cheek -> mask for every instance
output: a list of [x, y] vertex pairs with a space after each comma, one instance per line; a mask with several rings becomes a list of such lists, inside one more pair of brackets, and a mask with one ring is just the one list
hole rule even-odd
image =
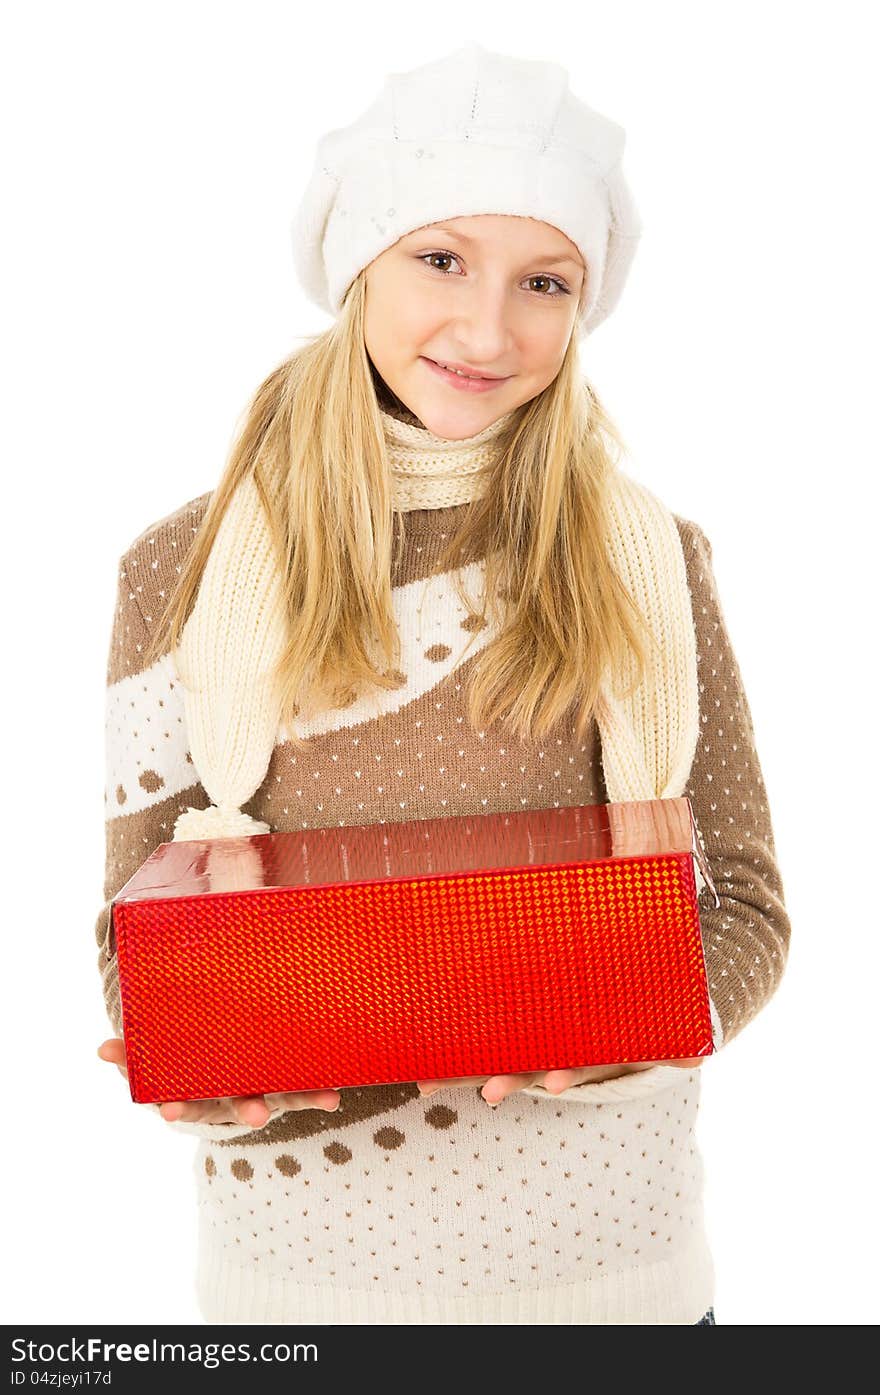
[[557, 372], [565, 355], [571, 335], [573, 322], [572, 316], [559, 314], [553, 323], [533, 324], [521, 339], [523, 371], [540, 378], [545, 378], [549, 381]]
[[421, 287], [413, 282], [411, 270], [391, 258], [387, 262], [381, 256], [370, 268], [367, 279], [366, 330], [375, 347], [394, 362], [402, 363], [417, 357], [436, 335], [438, 323], [442, 330], [443, 318], [429, 294], [420, 293]]
[[396, 311], [392, 330], [402, 356], [418, 356], [424, 348], [437, 341], [443, 330], [444, 317], [432, 310], [431, 306], [423, 300], [413, 297], [403, 300]]
[[398, 300], [393, 314], [383, 314], [380, 307], [365, 321], [368, 336], [376, 348], [393, 361], [402, 363], [420, 355], [423, 346], [430, 342], [432, 331], [432, 322], [425, 316], [419, 314], [415, 307]]

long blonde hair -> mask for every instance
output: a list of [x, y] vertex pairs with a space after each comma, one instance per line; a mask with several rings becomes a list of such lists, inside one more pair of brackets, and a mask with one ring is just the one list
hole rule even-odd
[[[365, 276], [363, 270], [352, 284], [334, 324], [287, 357], [260, 385], [243, 416], [226, 464], [149, 645], [146, 663], [178, 645], [225, 509], [240, 482], [251, 474], [261, 497], [281, 571], [288, 630], [285, 651], [276, 671], [281, 717], [290, 739], [300, 750], [305, 743], [291, 729], [306, 704], [348, 706], [364, 684], [388, 690], [401, 686], [400, 641], [392, 606], [392, 552], [396, 519], [399, 550], [405, 539], [405, 513], [394, 513], [380, 404], [387, 391], [369, 359], [364, 338]], [[469, 503], [460, 527], [436, 562], [437, 573], [483, 558], [486, 584], [478, 602], [464, 595], [462, 575], [454, 569], [456, 589], [465, 608], [486, 623], [488, 610], [499, 627], [472, 667], [467, 713], [475, 729], [501, 719], [520, 740], [542, 740], [576, 705], [577, 735], [584, 737], [605, 671], [618, 676], [634, 658], [636, 675], [626, 696], [642, 681], [651, 636], [643, 617], [612, 566], [606, 545], [610, 478], [625, 444], [590, 386], [580, 375], [574, 334], [559, 371], [549, 386], [513, 412], [482, 497]]]

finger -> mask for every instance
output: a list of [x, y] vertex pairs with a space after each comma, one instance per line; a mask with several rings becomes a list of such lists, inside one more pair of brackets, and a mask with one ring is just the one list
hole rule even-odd
[[229, 1098], [221, 1098], [212, 1100], [168, 1101], [160, 1103], [160, 1112], [163, 1118], [170, 1122], [221, 1124], [231, 1124], [244, 1123], [254, 1127], [254, 1121], [249, 1118], [242, 1118], [237, 1111], [233, 1100]]
[[162, 1102], [160, 1105], [160, 1112], [163, 1118], [168, 1121], [177, 1121], [181, 1119], [183, 1115], [185, 1107], [184, 1102]]
[[544, 1079], [540, 1082], [550, 1094], [559, 1094], [572, 1087], [584, 1082], [589, 1075], [589, 1068], [559, 1068], [544, 1073]]
[[321, 1090], [289, 1092], [265, 1095], [266, 1102], [270, 1109], [297, 1110], [308, 1108], [320, 1108], [332, 1113], [340, 1106], [341, 1096], [338, 1089], [330, 1088]]
[[231, 1104], [239, 1121], [259, 1127], [266, 1123], [271, 1112], [270, 1108], [266, 1103], [263, 1095], [251, 1097], [241, 1097], [225, 1102]]
[[497, 1105], [510, 1094], [522, 1089], [535, 1082], [541, 1073], [534, 1073], [500, 1075], [491, 1077], [487, 1080], [482, 1092], [483, 1097], [489, 1105]]
[[103, 1060], [116, 1065], [123, 1077], [127, 1080], [128, 1076], [124, 1043], [121, 1039], [111, 1039], [101, 1044], [97, 1051], [98, 1056]]
[[426, 1096], [431, 1094], [438, 1089], [447, 1086], [462, 1086], [486, 1083], [487, 1077], [481, 1076], [474, 1076], [472, 1077], [459, 1077], [421, 1080], [416, 1082], [420, 1093]]

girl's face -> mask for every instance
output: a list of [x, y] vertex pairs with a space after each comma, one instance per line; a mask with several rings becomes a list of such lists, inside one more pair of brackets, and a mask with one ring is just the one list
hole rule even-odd
[[[557, 375], [573, 330], [586, 270], [576, 246], [555, 226], [526, 217], [482, 214], [443, 220], [407, 234], [371, 262], [366, 271], [365, 335], [368, 355], [384, 382], [430, 431], [449, 440], [466, 439], [541, 392]], [[468, 382], [436, 367], [453, 364], [470, 373], [498, 378], [496, 383]]]

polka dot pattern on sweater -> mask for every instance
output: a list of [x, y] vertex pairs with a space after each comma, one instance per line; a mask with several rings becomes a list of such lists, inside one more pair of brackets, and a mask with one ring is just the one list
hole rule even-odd
[[[203, 1125], [194, 1166], [199, 1198], [201, 1303], [213, 1320], [299, 1320], [299, 1314], [370, 1313], [375, 1321], [433, 1320], [480, 1320], [473, 1305], [491, 1296], [493, 1320], [521, 1320], [527, 1293], [555, 1321], [698, 1320], [712, 1300], [701, 1210], [702, 1165], [694, 1127], [703, 1072], [684, 1069], [662, 1087], [618, 1102], [592, 1103], [588, 1085], [554, 1097], [517, 1094], [491, 1111], [477, 1090], [446, 1087], [424, 1101], [412, 1083], [345, 1089], [339, 1111], [288, 1110], [260, 1129]], [[353, 705], [336, 711], [304, 752], [296, 752], [280, 729], [265, 778], [244, 811], [278, 829], [312, 828], [603, 802], [607, 799], [597, 728], [578, 739], [568, 723], [529, 750], [499, 728], [470, 731], [465, 704], [468, 676], [482, 640], [480, 620], [459, 607], [451, 578], [435, 575], [435, 563], [464, 506], [408, 509], [405, 543], [391, 580], [403, 642], [399, 684], [372, 718]], [[750, 710], [720, 604], [708, 541], [696, 523], [676, 516], [693, 608], [699, 680], [699, 736], [686, 791], [692, 802], [721, 906], [704, 897], [700, 916], [710, 985], [728, 1043], [772, 997], [784, 969], [790, 932]], [[145, 647], [211, 497], [206, 493], [143, 532], [120, 559], [118, 595], [108, 662], [105, 901], [94, 925], [105, 1004], [117, 1034], [122, 1027], [108, 901], [156, 846], [170, 837], [179, 812], [210, 803], [195, 774], [169, 655], [145, 666]]]

